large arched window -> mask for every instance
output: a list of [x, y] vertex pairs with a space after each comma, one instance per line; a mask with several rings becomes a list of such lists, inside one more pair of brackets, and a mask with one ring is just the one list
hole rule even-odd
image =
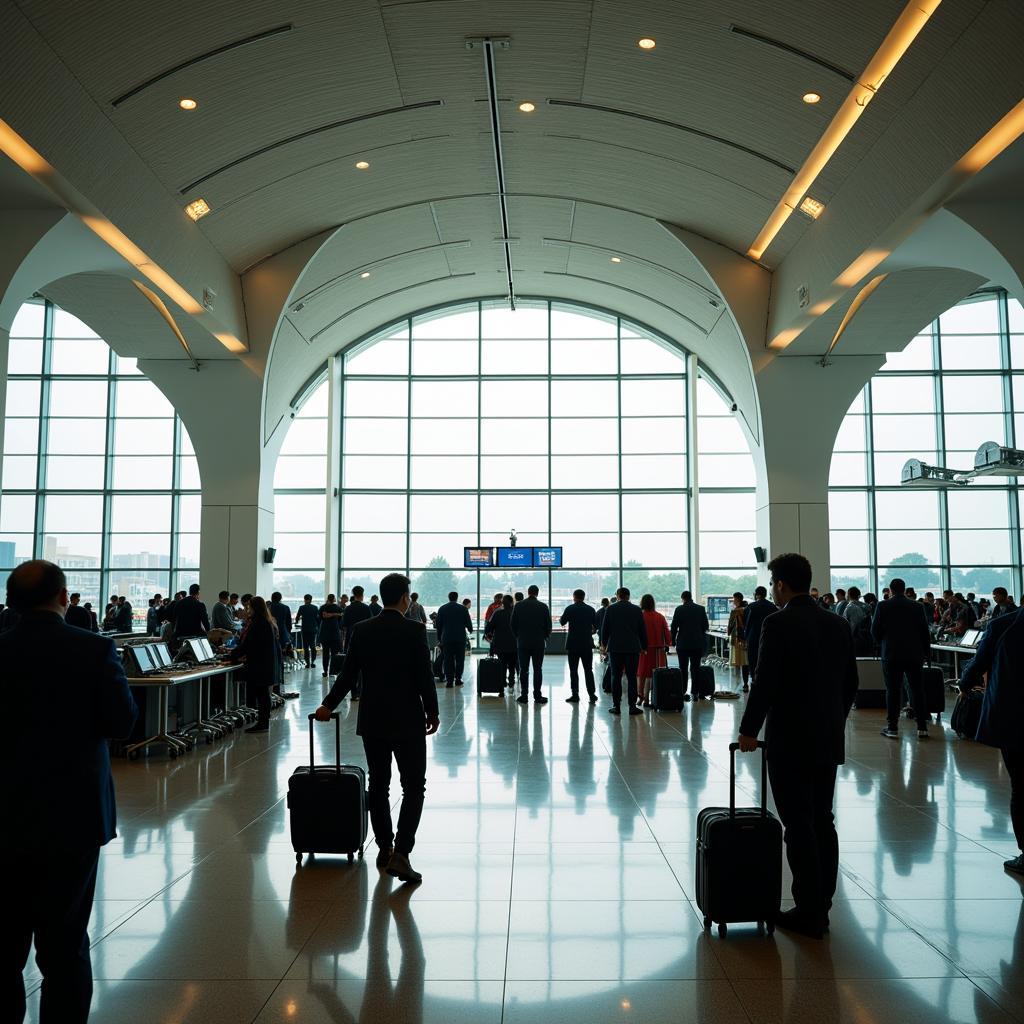
[[[344, 591], [359, 583], [372, 590], [385, 571], [407, 570], [427, 604], [441, 601], [452, 587], [485, 605], [492, 593], [537, 582], [556, 606], [580, 586], [594, 599], [613, 592], [621, 579], [637, 593], [650, 592], [668, 607], [690, 583], [691, 460], [687, 457], [687, 355], [679, 346], [613, 314], [541, 300], [523, 304], [514, 312], [502, 303], [480, 302], [417, 315], [387, 327], [346, 351], [340, 361], [340, 442], [339, 572], [329, 577]], [[702, 579], [706, 592], [754, 586], [754, 469], [743, 431], [719, 392], [707, 379], [697, 381]], [[322, 571], [324, 543], [328, 382], [309, 391], [284, 443], [275, 478], [277, 585], [294, 597], [310, 589]], [[462, 569], [464, 545], [505, 545], [513, 527], [522, 545], [561, 545], [565, 569], [550, 572], [467, 572]]]
[[1021, 590], [1020, 500], [1015, 481], [1004, 477], [979, 477], [965, 487], [943, 490], [908, 490], [900, 486], [901, 467], [911, 458], [956, 469], [972, 470], [975, 451], [986, 440], [1019, 447], [1024, 443], [1024, 315], [1019, 304], [1001, 291], [984, 291], [965, 300], [942, 315], [900, 352], [894, 353], [853, 403], [837, 436], [830, 476], [830, 515], [833, 586], [856, 585], [876, 591], [891, 575], [900, 575], [919, 590], [952, 589], [984, 595], [1000, 584], [1019, 597]]
[[148, 597], [185, 587], [199, 578], [200, 476], [188, 434], [162, 392], [139, 372], [134, 360], [120, 357], [80, 320], [50, 303], [39, 300], [23, 304], [13, 322], [8, 355], [0, 515], [0, 589], [10, 569], [28, 558], [42, 557], [57, 561], [68, 573], [69, 587], [103, 612], [102, 600], [112, 593], [129, 596], [137, 621], [144, 621]]

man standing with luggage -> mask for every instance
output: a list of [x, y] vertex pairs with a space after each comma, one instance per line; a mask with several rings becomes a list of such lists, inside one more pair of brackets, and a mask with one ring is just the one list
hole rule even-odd
[[683, 700], [690, 701], [691, 695], [687, 690], [687, 667], [691, 678], [694, 695], [699, 696], [698, 683], [702, 658], [706, 650], [709, 622], [704, 606], [693, 602], [691, 592], [685, 590], [681, 595], [681, 603], [675, 610], [670, 627], [671, 640], [676, 649], [682, 678]]
[[0, 870], [12, 883], [4, 907], [2, 1020], [22, 1022], [26, 1008], [22, 975], [33, 939], [42, 980], [40, 1020], [74, 1024], [87, 1021], [92, 995], [92, 977], [87, 930], [93, 902], [100, 848], [115, 837], [116, 811], [107, 740], [128, 735], [138, 713], [112, 640], [65, 625], [64, 615], [68, 602], [65, 574], [57, 565], [43, 560], [26, 562], [14, 569], [7, 580], [7, 603], [22, 615], [17, 624], [0, 637], [0, 662], [3, 666], [5, 709], [17, 727], [9, 730], [2, 748], [5, 811], [10, 825], [0, 858]]
[[[776, 611], [775, 605], [767, 599], [767, 591], [765, 587], [759, 585], [754, 592], [755, 601], [746, 609], [745, 628], [745, 636], [747, 647], [747, 653], [751, 677], [755, 676], [761, 629], [765, 618]], [[743, 690], [747, 692], [749, 688], [745, 683]], [[845, 590], [843, 599], [845, 606]]]
[[[409, 859], [424, 804], [426, 765], [426, 736], [435, 733], [439, 727], [438, 707], [424, 627], [405, 616], [410, 604], [410, 579], [394, 572], [380, 580], [383, 613], [359, 624], [350, 634], [346, 659], [341, 674], [315, 714], [318, 721], [329, 721], [331, 713], [362, 678], [363, 697], [357, 718], [357, 734], [362, 737], [369, 772], [368, 797], [370, 818], [378, 849], [376, 867], [405, 882], [419, 882], [423, 876], [412, 868]], [[393, 758], [397, 762], [403, 794], [396, 834], [393, 830], [389, 794]]]
[[304, 594], [303, 603], [296, 612], [295, 620], [301, 632], [304, 657], [306, 667], [311, 668], [315, 666], [316, 660], [316, 638], [320, 620], [319, 611], [313, 603], [311, 594]]
[[326, 603], [319, 608], [320, 631], [320, 642], [322, 654], [323, 678], [327, 678], [331, 670], [332, 655], [341, 654], [341, 628], [344, 611], [341, 605], [337, 603], [335, 594], [328, 594]]
[[443, 674], [447, 688], [463, 684], [462, 676], [464, 671], [467, 636], [473, 632], [473, 623], [468, 609], [458, 602], [458, 594], [454, 591], [448, 594], [448, 602], [440, 607], [436, 615], [435, 627], [442, 652]]
[[845, 761], [845, 723], [857, 689], [857, 671], [851, 633], [845, 621], [819, 607], [808, 594], [813, 569], [807, 559], [798, 554], [782, 554], [768, 563], [773, 597], [780, 610], [764, 620], [761, 629], [757, 670], [739, 732], [740, 751], [756, 751], [758, 734], [767, 721], [765, 735], [769, 778], [779, 816], [784, 827], [787, 855], [793, 878], [792, 893], [797, 906], [780, 914], [777, 925], [810, 937], [821, 938], [826, 928], [838, 877], [838, 840], [832, 810], [837, 767]]
[[570, 676], [571, 694], [566, 702], [579, 703], [579, 668], [582, 661], [585, 682], [590, 702], [594, 704], [597, 700], [593, 668], [593, 636], [597, 628], [596, 612], [591, 606], [585, 603], [585, 593], [581, 588], [573, 591], [573, 603], [564, 610], [560, 618], [560, 624], [568, 627], [566, 646]]
[[528, 701], [528, 696], [531, 664], [533, 669], [533, 694], [535, 703], [546, 704], [548, 699], [542, 695], [542, 666], [546, 642], [551, 633], [552, 623], [549, 606], [538, 599], [539, 589], [537, 585], [529, 585], [526, 599], [514, 606], [511, 619], [511, 629], [516, 638], [521, 692], [517, 702], [525, 705]]
[[601, 645], [608, 653], [612, 682], [612, 693], [613, 705], [608, 709], [610, 714], [619, 715], [622, 692], [622, 674], [627, 676], [628, 711], [631, 716], [643, 714], [642, 709], [636, 706], [637, 698], [637, 671], [641, 651], [647, 650], [647, 632], [642, 610], [630, 602], [630, 590], [621, 586], [616, 593], [617, 601], [608, 608], [603, 620], [601, 630]]
[[871, 635], [875, 642], [881, 645], [881, 662], [886, 691], [887, 726], [882, 730], [882, 737], [899, 739], [898, 727], [903, 700], [903, 680], [905, 675], [917, 722], [918, 739], [927, 739], [929, 716], [922, 675], [922, 665], [929, 659], [931, 638], [925, 614], [921, 606], [907, 597], [904, 579], [896, 578], [889, 583], [890, 599], [879, 603], [871, 624]]
[[1020, 854], [1004, 862], [1005, 869], [1024, 876], [1024, 683], [1024, 611], [1019, 610], [1002, 615], [992, 622], [981, 638], [975, 655], [963, 668], [960, 681], [961, 699], [974, 688], [982, 685], [986, 673], [989, 677], [984, 693], [976, 736], [977, 741], [1000, 749], [1010, 782], [1010, 813], [1012, 826]]

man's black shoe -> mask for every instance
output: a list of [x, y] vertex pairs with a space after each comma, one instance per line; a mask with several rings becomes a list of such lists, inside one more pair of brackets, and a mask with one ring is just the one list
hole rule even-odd
[[578, 694], [573, 694], [569, 698], [565, 698], [567, 703], [577, 703], [581, 700]]
[[643, 713], [642, 708], [635, 706], [629, 706], [629, 715], [642, 715]]
[[1004, 862], [1004, 869], [1020, 874], [1024, 874], [1024, 854], [1021, 854]]
[[548, 702], [548, 698], [539, 693], [535, 693], [533, 698], [535, 703], [541, 704], [545, 704]]
[[453, 688], [455, 683], [449, 682], [447, 683], [446, 684], [446, 688]]
[[455, 684], [456, 686], [460, 686], [464, 685], [463, 681], [460, 677], [460, 679], [456, 680]]
[[596, 703], [598, 699], [596, 692], [590, 692], [589, 699], [590, 703]]
[[616, 715], [620, 715], [621, 713], [619, 706], [613, 705], [608, 709], [609, 713]]
[[517, 698], [517, 703], [524, 704], [524, 705], [528, 703], [528, 698], [526, 695], [522, 695]]
[[796, 908], [793, 908], [779, 913], [775, 920], [777, 926], [786, 930], [811, 938], [820, 940], [824, 937], [825, 926], [823, 922], [813, 920]]

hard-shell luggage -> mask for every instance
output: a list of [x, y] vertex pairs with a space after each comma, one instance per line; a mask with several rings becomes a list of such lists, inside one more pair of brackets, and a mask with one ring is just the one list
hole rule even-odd
[[922, 671], [922, 685], [925, 697], [927, 713], [939, 716], [945, 711], [946, 703], [946, 688], [944, 675], [941, 669], [937, 667], [925, 667]]
[[681, 671], [677, 668], [671, 667], [662, 667], [654, 670], [652, 677], [651, 690], [651, 703], [656, 711], [681, 711], [683, 707], [683, 680]]
[[345, 655], [339, 652], [332, 652], [329, 658], [328, 665], [328, 672], [329, 676], [337, 676], [341, 674], [344, 665]]
[[432, 672], [435, 679], [443, 679], [444, 675], [443, 654], [443, 649], [439, 643], [436, 647], [432, 662]]
[[694, 686], [694, 698], [712, 698], [716, 688], [715, 683], [715, 673], [713, 667], [705, 665], [701, 665], [698, 670]]
[[501, 660], [493, 656], [479, 660], [477, 668], [477, 696], [487, 693], [503, 696], [505, 687], [505, 665]]
[[313, 739], [314, 715], [309, 715], [310, 746], [310, 765], [298, 767], [289, 778], [287, 801], [292, 845], [296, 853], [296, 863], [301, 866], [303, 853], [344, 853], [351, 861], [356, 852], [362, 857], [368, 826], [365, 771], [361, 767], [341, 764], [340, 727], [339, 715], [331, 715], [336, 727], [336, 756], [334, 765], [316, 766]]
[[782, 873], [782, 825], [767, 809], [765, 743], [759, 742], [761, 754], [761, 808], [735, 808], [736, 771], [735, 760], [738, 743], [730, 743], [730, 807], [711, 807], [700, 810], [697, 820], [696, 882], [695, 887], [697, 904], [704, 916], [705, 929], [717, 922], [720, 935], [725, 937], [728, 924], [739, 922], [764, 923], [769, 933], [773, 932], [781, 901]]
[[611, 672], [611, 668], [610, 659], [605, 661], [605, 665], [602, 682], [602, 689], [604, 693], [612, 693]]
[[984, 694], [983, 689], [972, 689], [958, 696], [950, 718], [950, 726], [960, 738], [975, 740], [979, 724]]

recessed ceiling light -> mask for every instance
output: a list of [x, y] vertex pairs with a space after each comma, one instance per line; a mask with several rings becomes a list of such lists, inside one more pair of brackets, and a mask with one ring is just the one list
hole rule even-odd
[[368, 169], [370, 165], [368, 161], [362, 160], [356, 162], [355, 165], [356, 169], [364, 170]]
[[535, 104], [529, 101], [524, 102], [520, 103], [518, 109], [522, 112], [528, 113], [532, 112], [536, 110]]
[[185, 210], [187, 214], [193, 221], [197, 221], [204, 216], [211, 212], [211, 208], [205, 199], [198, 198], [186, 205]]
[[638, 47], [644, 50], [653, 50], [656, 46], [656, 41], [650, 37], [642, 37], [637, 42]]
[[371, 275], [369, 271], [368, 271], [360, 273], [360, 278], [362, 279], [366, 279], [370, 277]]
[[812, 92], [807, 92], [802, 97], [803, 101], [808, 104], [817, 104], [821, 99], [820, 93]]
[[817, 219], [825, 208], [825, 204], [809, 196], [805, 196], [799, 207], [800, 211], [813, 219]]
[[194, 98], [189, 98], [181, 98], [178, 103], [179, 107], [184, 110], [193, 110], [197, 108], [198, 104]]
[[613, 263], [621, 263], [621, 257], [615, 256], [614, 256], [609, 259]]

